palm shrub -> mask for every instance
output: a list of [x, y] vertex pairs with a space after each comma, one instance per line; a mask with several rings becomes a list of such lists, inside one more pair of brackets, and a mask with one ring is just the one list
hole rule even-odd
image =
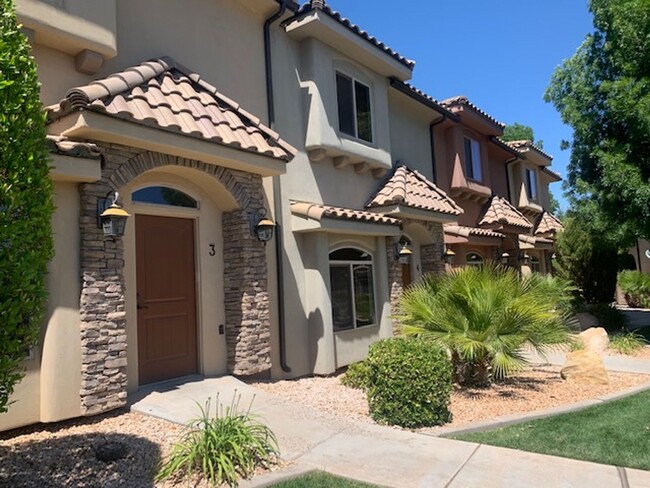
[[6, 411], [15, 385], [23, 375], [22, 363], [29, 348], [37, 339], [47, 297], [46, 282], [47, 264], [53, 253], [51, 219], [53, 211], [52, 186], [49, 176], [48, 154], [45, 147], [45, 117], [39, 95], [39, 85], [35, 67], [26, 38], [19, 30], [11, 0], [0, 0], [0, 413]]
[[452, 384], [452, 367], [447, 354], [440, 346], [426, 339], [397, 337], [376, 342], [371, 347], [367, 358], [364, 362], [367, 372], [366, 390], [370, 414], [376, 422], [410, 428], [440, 425], [449, 421], [451, 417], [449, 407]]
[[536, 275], [522, 276], [514, 269], [489, 263], [481, 267], [462, 267], [440, 277], [428, 275], [405, 291], [400, 300], [396, 316], [402, 326], [402, 332], [408, 336], [419, 336], [429, 338], [447, 349], [454, 363], [456, 381], [466, 385], [488, 385], [491, 379], [500, 379], [511, 373], [522, 369], [528, 364], [523, 351], [528, 345], [544, 355], [555, 346], [568, 345], [570, 341], [567, 319], [568, 315], [561, 305], [564, 299], [563, 294], [555, 284]]
[[190, 479], [194, 477], [204, 478], [214, 486], [225, 484], [232, 487], [238, 486], [238, 479], [250, 477], [258, 467], [266, 468], [278, 461], [279, 453], [277, 440], [272, 431], [262, 423], [248, 410], [244, 412], [239, 411], [240, 396], [235, 395], [230, 405], [224, 409], [216, 396], [215, 416], [211, 415], [211, 398], [207, 401], [204, 407], [199, 406], [201, 415], [188, 424], [188, 430], [181, 439], [173, 448], [171, 453], [161, 467], [156, 479], [160, 481], [173, 477]]
[[618, 284], [625, 296], [627, 302], [631, 307], [640, 308], [650, 308], [650, 276], [637, 271], [622, 271], [618, 276]]

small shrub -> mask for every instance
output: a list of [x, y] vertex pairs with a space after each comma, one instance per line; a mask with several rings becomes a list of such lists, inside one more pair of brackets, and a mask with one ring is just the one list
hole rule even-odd
[[624, 271], [618, 274], [618, 284], [625, 296], [625, 298], [629, 306], [636, 308], [650, 308], [650, 276], [637, 271]]
[[624, 332], [622, 333], [614, 334], [610, 336], [610, 341], [609, 348], [626, 355], [633, 355], [645, 346], [646, 342], [644, 337], [634, 332]]
[[598, 319], [599, 325], [605, 329], [609, 333], [614, 333], [625, 330], [627, 326], [627, 318], [623, 312], [610, 304], [596, 304], [587, 306], [585, 310]]
[[344, 385], [352, 388], [365, 390], [368, 385], [368, 380], [369, 372], [367, 364], [363, 361], [351, 364], [341, 379], [341, 383]]
[[239, 403], [241, 396], [233, 398], [230, 406], [225, 408], [219, 404], [217, 395], [215, 417], [211, 416], [211, 400], [206, 401], [205, 407], [200, 407], [201, 415], [188, 424], [189, 429], [173, 448], [171, 453], [162, 466], [157, 476], [157, 481], [175, 477], [191, 479], [195, 477], [204, 478], [214, 486], [225, 484], [232, 487], [237, 487], [239, 478], [249, 478], [257, 467], [268, 467], [276, 462], [279, 454], [276, 438], [269, 428], [257, 420], [251, 411], [239, 412]]
[[376, 422], [410, 428], [439, 425], [449, 422], [451, 416], [449, 406], [452, 383], [452, 367], [447, 353], [431, 341], [417, 338], [393, 338], [380, 341], [372, 345], [366, 362], [368, 370], [368, 398], [370, 415]]

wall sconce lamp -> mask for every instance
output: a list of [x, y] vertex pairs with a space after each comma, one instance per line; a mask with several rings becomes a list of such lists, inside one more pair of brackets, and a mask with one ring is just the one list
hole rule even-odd
[[443, 259], [446, 264], [453, 264], [454, 259], [456, 254], [455, 252], [448, 248], [443, 254]]
[[531, 261], [531, 256], [527, 253], [523, 253], [522, 258], [524, 266], [525, 265], [529, 265]]
[[508, 264], [510, 256], [507, 252], [503, 252], [500, 257], [501, 263], [501, 264], [506, 265]]
[[399, 242], [394, 244], [393, 248], [394, 254], [394, 259], [404, 266], [410, 263], [412, 258], [413, 252], [408, 246], [408, 244]]
[[266, 217], [266, 209], [261, 209], [256, 212], [249, 213], [249, 217], [251, 234], [257, 237], [258, 240], [265, 243], [272, 239], [275, 227], [275, 223]]
[[558, 258], [557, 257], [556, 253], [553, 253], [551, 256], [551, 260], [554, 261]]
[[130, 216], [119, 203], [119, 193], [111, 191], [102, 199], [98, 199], [97, 203], [98, 227], [102, 229], [105, 237], [109, 237], [114, 240], [123, 236], [124, 234], [127, 220]]

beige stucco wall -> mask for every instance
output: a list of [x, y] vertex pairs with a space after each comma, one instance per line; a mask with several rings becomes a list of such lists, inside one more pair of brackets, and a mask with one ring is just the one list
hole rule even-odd
[[81, 351], [81, 341], [79, 331], [79, 198], [76, 185], [72, 183], [56, 183], [54, 201], [56, 208], [53, 220], [55, 255], [49, 265], [48, 282], [49, 297], [41, 337], [40, 347], [34, 349], [32, 359], [25, 362], [27, 375], [17, 386], [12, 398], [15, 402], [5, 414], [0, 415], [0, 431], [40, 421], [49, 422], [78, 416], [80, 411], [79, 402]]
[[431, 144], [430, 139], [430, 124], [435, 120], [439, 119], [440, 115], [432, 110], [428, 109], [421, 104], [392, 89], [389, 89], [389, 111], [391, 150], [393, 161], [399, 161], [418, 171], [431, 181], [434, 181]]

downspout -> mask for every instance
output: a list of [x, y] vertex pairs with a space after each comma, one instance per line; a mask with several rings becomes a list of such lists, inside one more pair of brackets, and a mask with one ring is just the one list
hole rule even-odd
[[513, 198], [513, 196], [511, 192], [511, 187], [510, 183], [509, 172], [508, 170], [510, 165], [520, 159], [518, 156], [516, 156], [506, 161], [505, 166], [506, 178], [508, 197], [511, 202]]
[[431, 123], [429, 127], [430, 135], [431, 156], [432, 166], [432, 182], [437, 185], [436, 155], [435, 152], [435, 146], [434, 127], [442, 123], [447, 120], [447, 116], [444, 114], [442, 114], [442, 118], [436, 120]]
[[[285, 326], [286, 318], [284, 296], [283, 226], [281, 188], [279, 176], [273, 176], [274, 211], [276, 223], [276, 240], [275, 245], [276, 257], [278, 300], [279, 343], [280, 349], [280, 366], [285, 373], [290, 373], [291, 369], [286, 362], [286, 335]], [[275, 115], [274, 92], [272, 65], [271, 38], [270, 27], [285, 14], [287, 7], [285, 0], [277, 0], [280, 5], [278, 11], [266, 20], [264, 24], [264, 45], [268, 119], [269, 127], [275, 130]]]

